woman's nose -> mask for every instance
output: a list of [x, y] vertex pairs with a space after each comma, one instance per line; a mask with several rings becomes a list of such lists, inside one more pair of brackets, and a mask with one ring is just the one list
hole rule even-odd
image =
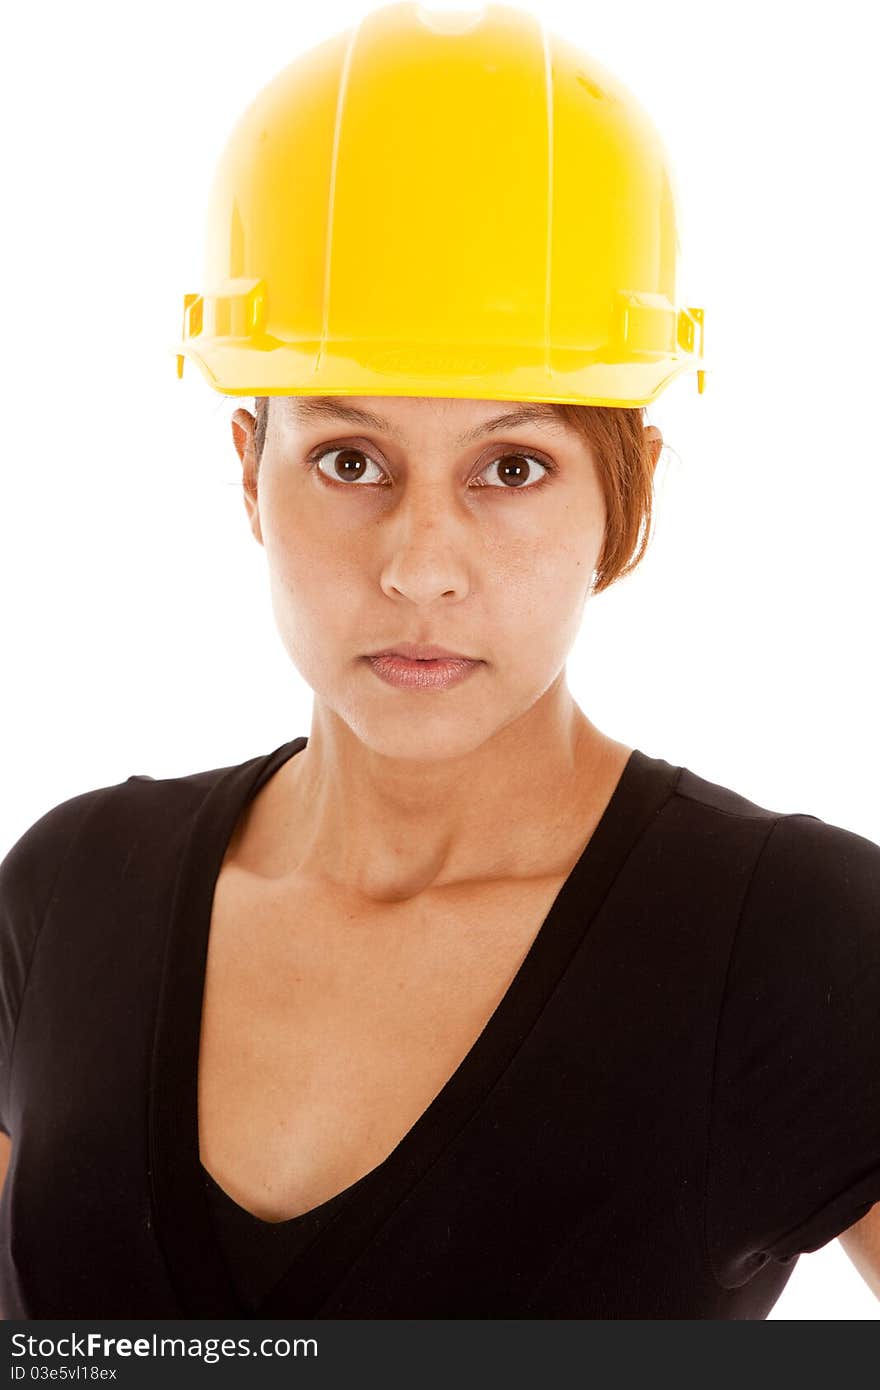
[[434, 488], [409, 497], [388, 520], [388, 528], [382, 540], [382, 559], [381, 584], [386, 593], [406, 597], [419, 604], [429, 603], [441, 597], [448, 599], [464, 598], [471, 586], [470, 570], [474, 555], [474, 538], [469, 533], [466, 520], [447, 496], [440, 497]]

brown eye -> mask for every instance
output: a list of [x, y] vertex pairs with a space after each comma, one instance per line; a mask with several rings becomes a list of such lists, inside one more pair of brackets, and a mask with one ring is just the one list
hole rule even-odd
[[[533, 456], [523, 454], [509, 453], [492, 461], [484, 472], [490, 469], [497, 468], [496, 478], [501, 480], [486, 485], [502, 487], [511, 490], [526, 490], [539, 484], [550, 471], [549, 467]], [[541, 476], [535, 476], [535, 465], [542, 470]]]
[[[358, 483], [365, 477], [368, 466], [379, 468], [362, 450], [353, 447], [327, 448], [315, 458], [314, 462], [321, 473], [335, 481], [345, 483]], [[322, 466], [325, 460], [331, 460], [327, 467]], [[373, 482], [376, 478], [369, 478], [368, 481]]]

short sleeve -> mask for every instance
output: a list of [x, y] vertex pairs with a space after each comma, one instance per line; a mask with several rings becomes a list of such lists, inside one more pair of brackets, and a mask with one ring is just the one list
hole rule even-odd
[[769, 832], [746, 895], [732, 948], [718, 1025], [707, 1164], [706, 1215], [707, 1251], [717, 1279], [724, 1287], [739, 1287], [770, 1259], [789, 1264], [801, 1253], [818, 1249], [860, 1219], [880, 1197], [880, 846], [865, 837], [806, 814], [780, 816]]
[[52, 895], [57, 876], [78, 828], [97, 795], [92, 790], [73, 797], [49, 810], [28, 828], [6, 854], [0, 865], [0, 1130], [10, 1135], [9, 1096], [12, 1061], [18, 1019], [36, 944]]

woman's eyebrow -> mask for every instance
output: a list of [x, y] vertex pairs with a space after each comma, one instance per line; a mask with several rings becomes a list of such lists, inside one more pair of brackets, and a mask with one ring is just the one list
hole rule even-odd
[[[284, 399], [290, 415], [300, 423], [307, 424], [317, 419], [340, 419], [388, 433], [401, 442], [400, 435], [388, 421], [373, 412], [346, 404], [341, 398], [325, 396], [291, 396]], [[567, 427], [548, 403], [521, 406], [485, 421], [462, 434], [456, 442], [460, 445], [469, 444], [495, 431], [530, 424], [558, 429]]]

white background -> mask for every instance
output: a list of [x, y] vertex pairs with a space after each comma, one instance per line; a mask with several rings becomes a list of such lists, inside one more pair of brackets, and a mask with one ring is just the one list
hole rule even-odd
[[[236, 402], [213, 393], [191, 363], [178, 383], [173, 356], [183, 292], [198, 290], [206, 188], [230, 126], [263, 84], [300, 51], [356, 21], [363, 7], [331, 0], [309, 7], [273, 0], [184, 0], [142, 7], [86, 2], [18, 6], [4, 25], [3, 383], [2, 646], [4, 657], [0, 852], [54, 803], [137, 772], [166, 777], [243, 761], [310, 730], [310, 695], [282, 649], [271, 614], [263, 552], [247, 529], [228, 421]], [[876, 143], [879, 120], [872, 7], [861, 1], [716, 5], [679, 0], [574, 5], [535, 0], [531, 9], [623, 79], [655, 119], [673, 160], [682, 224], [681, 302], [705, 307], [709, 374], [701, 397], [693, 374], [677, 381], [647, 413], [669, 444], [659, 467], [657, 533], [637, 573], [591, 603], [568, 671], [570, 688], [589, 717], [611, 736], [721, 783], [776, 811], [806, 811], [880, 842], [877, 632], [878, 322]], [[878, 1319], [880, 1307], [836, 1242], [799, 1262], [773, 1318]]]

